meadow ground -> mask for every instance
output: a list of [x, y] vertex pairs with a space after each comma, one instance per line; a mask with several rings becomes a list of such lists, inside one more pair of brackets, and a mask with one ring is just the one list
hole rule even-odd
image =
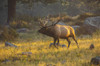
[[[12, 43], [18, 46], [18, 48], [9, 47], [5, 47], [4, 42], [1, 42], [0, 45], [0, 66], [90, 66], [91, 57], [92, 58], [98, 56], [100, 56], [100, 37], [96, 36], [98, 37], [82, 38], [78, 38], [79, 47], [81, 48], [78, 49], [74, 41], [72, 40], [71, 39], [71, 44], [69, 49], [67, 48], [58, 47], [60, 48], [58, 49], [57, 49], [54, 47], [49, 48], [49, 44], [53, 42], [54, 41], [50, 38], [49, 37], [46, 41], [45, 38], [43, 41], [43, 38], [36, 41], [33, 41], [29, 39], [26, 40], [28, 41], [21, 40], [21, 39], [17, 41], [11, 42]], [[66, 40], [60, 40], [60, 43], [63, 44], [68, 45]], [[91, 44], [92, 43], [93, 43], [95, 47], [93, 50], [90, 50], [89, 47]], [[22, 52], [32, 52], [32, 54], [28, 55], [22, 55]]]

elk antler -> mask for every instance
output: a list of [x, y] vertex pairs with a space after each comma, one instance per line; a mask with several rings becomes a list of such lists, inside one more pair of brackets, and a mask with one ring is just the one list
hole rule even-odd
[[[59, 22], [61, 19], [61, 17], [59, 13], [59, 17], [58, 17], [56, 22], [55, 23], [51, 21], [53, 23], [50, 25], [46, 27], [49, 27], [55, 25], [58, 23], [59, 23]], [[49, 18], [49, 16], [46, 17], [45, 25], [45, 27], [50, 19]]]
[[42, 27], [45, 27], [48, 22], [47, 19], [45, 22], [45, 19], [39, 19], [39, 22]]
[[43, 21], [40, 17], [39, 22], [39, 23], [43, 28], [44, 26]]
[[46, 26], [49, 20], [49, 15], [45, 18], [44, 25]]
[[58, 22], [59, 24], [59, 22], [61, 19], [60, 13], [59, 16], [57, 19], [59, 19], [52, 25], [56, 25]]
[[52, 24], [55, 25], [58, 23], [59, 23], [60, 19], [58, 20], [57, 20], [55, 24]]
[[50, 19], [49, 18], [49, 14], [47, 17], [43, 19], [39, 19], [40, 22], [39, 22], [42, 27], [49, 27], [55, 25], [61, 20], [61, 16], [59, 14], [59, 17], [58, 17], [56, 22], [54, 24], [52, 21], [52, 25], [47, 26], [47, 24]]

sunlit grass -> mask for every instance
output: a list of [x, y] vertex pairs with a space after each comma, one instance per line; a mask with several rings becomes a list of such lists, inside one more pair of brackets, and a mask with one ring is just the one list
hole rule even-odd
[[[49, 48], [49, 44], [53, 42], [52, 39], [47, 40], [33, 41], [34, 42], [30, 41], [32, 42], [29, 41], [21, 42], [21, 40], [16, 42], [11, 42], [14, 44], [18, 46], [18, 48], [9, 47], [5, 47], [4, 43], [0, 43], [0, 66], [48, 66], [52, 65], [59, 66], [90, 66], [90, 62], [92, 57], [99, 56], [100, 56], [100, 38], [84, 38], [82, 39], [78, 39], [79, 45], [80, 48], [78, 49], [74, 41], [72, 40], [70, 41], [72, 41], [69, 49], [67, 48], [63, 48], [59, 47], [59, 49], [57, 49], [54, 47]], [[65, 44], [66, 46], [68, 45], [66, 40], [60, 40], [61, 45], [62, 44]], [[32, 52], [32, 55], [22, 55], [22, 52]], [[89, 49], [89, 46], [93, 43], [95, 46], [96, 47], [92, 50]], [[5, 62], [5, 60], [10, 60], [7, 62]]]

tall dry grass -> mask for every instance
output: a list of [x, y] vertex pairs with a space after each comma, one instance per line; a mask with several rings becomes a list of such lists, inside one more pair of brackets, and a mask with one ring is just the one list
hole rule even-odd
[[[90, 66], [90, 62], [92, 57], [99, 56], [100, 56], [100, 37], [96, 37], [96, 33], [93, 37], [89, 38], [77, 38], [79, 45], [80, 48], [78, 49], [74, 41], [72, 40], [71, 40], [72, 42], [69, 49], [67, 48], [58, 47], [60, 48], [58, 49], [57, 49], [54, 47], [49, 48], [49, 44], [53, 42], [51, 38], [49, 38], [45, 37], [46, 38], [48, 38], [43, 40], [44, 39], [41, 37], [43, 37], [45, 36], [43, 36], [39, 37], [42, 38], [37, 41], [30, 41], [26, 40], [26, 41], [19, 40], [15, 42], [11, 42], [14, 44], [18, 46], [18, 48], [9, 47], [5, 47], [4, 44], [5, 43], [0, 43], [0, 66], [48, 66], [52, 65], [57, 66]], [[66, 40], [60, 40], [61, 45], [62, 44], [65, 44], [66, 46], [68, 45]], [[32, 55], [22, 55], [22, 52], [32, 52]], [[92, 50], [89, 49], [89, 47], [92, 43], [94, 44], [95, 48]], [[9, 61], [6, 61], [7, 60]]]

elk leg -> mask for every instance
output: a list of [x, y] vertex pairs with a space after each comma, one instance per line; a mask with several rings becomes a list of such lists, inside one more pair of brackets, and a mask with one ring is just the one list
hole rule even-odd
[[69, 47], [71, 42], [70, 42], [69, 38], [67, 38], [68, 44], [68, 49]]
[[76, 41], [75, 37], [73, 37], [74, 41], [75, 41], [78, 48], [79, 48], [79, 46], [77, 40]]
[[59, 40], [58, 38], [57, 47], [59, 44]]
[[56, 46], [56, 40], [58, 39], [54, 39], [54, 46], [58, 49]]

